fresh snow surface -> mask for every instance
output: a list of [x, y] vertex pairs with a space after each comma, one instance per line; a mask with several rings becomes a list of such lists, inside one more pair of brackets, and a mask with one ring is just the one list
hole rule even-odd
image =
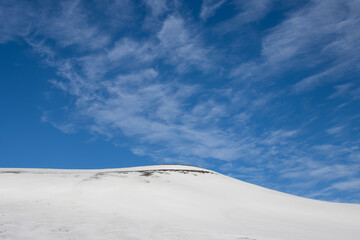
[[210, 240], [360, 240], [360, 205], [324, 202], [294, 196], [256, 186], [201, 168], [177, 165], [161, 165], [135, 168], [96, 170], [17, 169], [0, 169], [0, 239], [23, 240], [50, 240], [54, 239], [79, 240], [130, 240], [143, 239], [166, 240], [181, 239]]

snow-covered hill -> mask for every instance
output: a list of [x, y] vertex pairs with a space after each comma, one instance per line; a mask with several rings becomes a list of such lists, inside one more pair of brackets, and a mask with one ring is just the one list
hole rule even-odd
[[170, 240], [174, 239], [215, 240], [279, 240], [353, 240], [360, 239], [360, 205], [324, 202], [302, 198], [266, 189], [250, 184], [201, 168], [177, 165], [162, 165], [134, 168], [99, 170], [12, 169], [0, 169], [0, 239], [23, 240], [49, 240], [53, 239], [80, 240], [130, 240], [143, 239]]

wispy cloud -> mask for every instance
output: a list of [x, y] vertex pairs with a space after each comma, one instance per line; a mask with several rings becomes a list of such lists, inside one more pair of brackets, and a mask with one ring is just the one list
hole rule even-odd
[[341, 182], [336, 183], [331, 186], [331, 188], [334, 188], [342, 191], [351, 190], [360, 190], [360, 179], [356, 179], [354, 180], [353, 180]]
[[338, 127], [333, 127], [326, 130], [327, 133], [330, 134], [337, 134], [343, 130], [344, 126], [336, 126]]
[[59, 122], [59, 120], [52, 120], [49, 112], [44, 112], [41, 117], [41, 121], [45, 123], [49, 123], [54, 127], [65, 133], [70, 134], [75, 133], [76, 131], [76, 127], [73, 123], [69, 123], [67, 119], [65, 122]]
[[214, 66], [211, 61], [210, 55], [210, 51], [206, 48], [202, 47], [198, 40], [198, 36], [195, 34], [190, 32], [186, 29], [184, 20], [179, 17], [171, 15], [163, 22], [163, 25], [157, 36], [160, 41], [160, 47], [159, 51], [163, 52], [163, 54], [167, 56], [168, 63], [176, 65], [179, 72], [186, 71], [189, 67], [194, 66], [203, 70], [209, 70]]
[[[79, 48], [85, 48], [96, 49], [104, 47], [109, 41], [109, 36], [103, 34], [99, 28], [95, 25], [91, 25], [87, 22], [89, 17], [84, 13], [82, 4], [82, 2], [78, 0], [76, 1], [62, 1], [57, 8], [51, 9], [49, 13], [48, 10], [36, 23], [36, 29], [38, 29], [44, 37], [55, 39], [57, 43], [64, 47], [75, 45]], [[44, 6], [44, 8], [53, 8], [53, 6]], [[88, 44], [83, 45], [84, 41]]]
[[352, 83], [348, 83], [344, 84], [341, 84], [335, 87], [335, 91], [331, 96], [330, 94], [329, 98], [334, 98], [343, 96], [350, 90], [353, 85]]
[[152, 14], [157, 17], [158, 16], [162, 14], [168, 10], [167, 1], [168, 0], [144, 0], [144, 1], [150, 9]]
[[204, 0], [202, 3], [200, 15], [201, 18], [205, 21], [209, 18], [214, 15], [216, 10], [227, 1], [225, 0]]
[[262, 39], [261, 46], [261, 57], [256, 61], [252, 60], [251, 62], [243, 63], [233, 70], [233, 76], [260, 78], [260, 79], [273, 74], [280, 74], [292, 70], [298, 70], [300, 65], [303, 71], [314, 69], [330, 59], [333, 62], [326, 68], [301, 80], [297, 83], [293, 87], [296, 92], [311, 90], [322, 85], [330, 79], [340, 81], [339, 77], [334, 78], [334, 74], [339, 76], [345, 71], [354, 71], [355, 62], [360, 59], [353, 54], [359, 48], [356, 44], [360, 36], [351, 32], [355, 31], [359, 16], [355, 9], [359, 9], [359, 5], [353, 1], [338, 2], [338, 1], [319, 1], [311, 1], [304, 7], [290, 14], [285, 21], [270, 30], [266, 36]]
[[317, 164], [313, 163], [304, 168], [301, 172], [297, 169], [294, 171], [286, 171], [282, 176], [282, 177], [289, 178], [297, 178], [302, 177], [306, 179], [317, 177], [317, 180], [320, 181], [332, 179], [337, 179], [352, 176], [356, 176], [359, 172], [359, 166], [353, 167], [355, 166], [342, 165], [334, 164], [336, 165], [326, 166], [320, 166]]
[[[233, 8], [235, 8], [237, 11], [236, 15], [229, 19], [218, 24], [216, 30], [222, 33], [227, 33], [233, 31], [242, 31], [241, 26], [253, 22], [258, 21], [264, 18], [271, 8], [272, 2], [268, 0], [258, 0], [256, 1], [238, 1], [232, 2]], [[205, 18], [211, 17], [214, 13], [216, 9], [220, 7], [224, 3], [221, 1], [211, 1], [208, 3], [203, 4], [204, 13], [202, 10], [202, 12]]]
[[33, 11], [34, 10], [32, 5], [24, 1], [20, 1], [16, 4], [10, 1], [0, 2], [0, 21], [7, 24], [1, 24], [0, 29], [0, 43], [5, 43], [12, 40], [16, 40], [17, 38], [26, 36], [31, 31], [31, 27], [33, 20], [34, 16]]
[[272, 131], [267, 137], [262, 140], [262, 143], [268, 145], [281, 144], [289, 138], [290, 138], [296, 135], [298, 131], [296, 130], [289, 131], [281, 130], [275, 130], [277, 131]]

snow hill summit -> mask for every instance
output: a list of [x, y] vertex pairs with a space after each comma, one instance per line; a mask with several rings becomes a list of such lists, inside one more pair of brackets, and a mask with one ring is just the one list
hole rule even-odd
[[172, 240], [176, 239], [209, 240], [360, 240], [360, 205], [326, 202], [303, 198], [267, 189], [237, 180], [203, 168], [178, 165], [153, 166], [117, 169], [94, 170], [26, 169], [0, 169], [0, 239], [19, 240], [29, 239], [34, 240], [70, 239], [75, 240]]

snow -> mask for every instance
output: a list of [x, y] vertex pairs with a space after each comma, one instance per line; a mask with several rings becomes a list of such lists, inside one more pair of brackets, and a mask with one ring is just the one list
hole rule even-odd
[[190, 166], [174, 165], [160, 165], [134, 168], [96, 170], [21, 169], [0, 169], [0, 239], [22, 240], [77, 239], [82, 240], [117, 239], [126, 240], [147, 239], [162, 240], [183, 239], [210, 240], [214, 239], [225, 240], [321, 240], [360, 239], [360, 205], [319, 201], [298, 197], [267, 189], [228, 177], [209, 170]]

